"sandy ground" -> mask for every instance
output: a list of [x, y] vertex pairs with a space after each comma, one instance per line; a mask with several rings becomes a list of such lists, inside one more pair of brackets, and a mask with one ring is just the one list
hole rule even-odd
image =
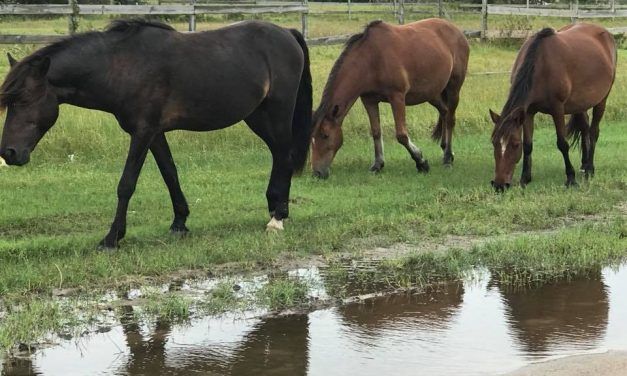
[[606, 353], [585, 355], [568, 357], [556, 360], [533, 364], [522, 368], [512, 373], [507, 376], [627, 376], [627, 352], [610, 351]]

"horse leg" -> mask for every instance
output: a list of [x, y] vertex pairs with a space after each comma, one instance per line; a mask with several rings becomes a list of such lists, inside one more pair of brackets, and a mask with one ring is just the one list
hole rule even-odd
[[[443, 91], [439, 97], [428, 102], [437, 109], [439, 114], [438, 121], [434, 128], [434, 131], [432, 137], [435, 141], [440, 141], [440, 146], [443, 152], [443, 161], [444, 165], [450, 167], [453, 159], [452, 154], [450, 150], [450, 145], [447, 146], [446, 140], [447, 126], [447, 120], [449, 111], [448, 107], [446, 103], [446, 93]], [[447, 157], [447, 148], [450, 155], [450, 157]]]
[[532, 176], [531, 172], [532, 168], [532, 160], [531, 156], [533, 149], [533, 138], [534, 122], [533, 115], [529, 115], [531, 116], [527, 116], [523, 125], [523, 161], [522, 172], [520, 182], [521, 186], [526, 186], [532, 180]]
[[177, 171], [165, 134], [161, 133], [156, 136], [151, 145], [150, 149], [154, 157], [170, 195], [173, 207], [174, 215], [174, 220], [169, 230], [174, 234], [184, 235], [189, 231], [185, 224], [186, 220], [190, 213], [188, 205], [180, 186]]
[[149, 132], [137, 132], [131, 136], [129, 151], [123, 173], [119, 182], [117, 191], [118, 201], [115, 217], [109, 232], [100, 243], [100, 246], [104, 248], [115, 248], [120, 240], [125, 236], [126, 228], [126, 218], [129, 201], [135, 190], [138, 178], [149, 148], [154, 138], [154, 134]]
[[382, 138], [380, 123], [379, 106], [377, 101], [372, 100], [362, 97], [361, 99], [368, 115], [371, 128], [371, 134], [373, 138], [374, 146], [374, 153], [375, 155], [374, 162], [370, 168], [370, 171], [379, 173], [384, 166], [384, 158]]
[[561, 106], [552, 113], [552, 117], [556, 128], [557, 140], [557, 146], [564, 158], [565, 170], [567, 179], [565, 185], [567, 186], [578, 186], [575, 177], [575, 171], [571, 163], [569, 156], [569, 144], [567, 140], [567, 135], [564, 111], [562, 106]]
[[[291, 113], [284, 116], [278, 116], [270, 111], [267, 104], [259, 108], [245, 120], [248, 126], [264, 141], [271, 151], [273, 163], [269, 182], [266, 193], [268, 208], [271, 217], [270, 222], [266, 225], [268, 230], [283, 230], [283, 220], [289, 216], [289, 196], [293, 171], [293, 166], [291, 158]], [[281, 115], [284, 111], [278, 111]], [[282, 107], [291, 107], [282, 105]]]
[[406, 109], [405, 100], [405, 95], [402, 93], [398, 93], [390, 95], [389, 99], [392, 109], [396, 127], [396, 137], [399, 143], [405, 147], [416, 164], [416, 167], [419, 172], [429, 172], [429, 165], [427, 160], [423, 158], [421, 150], [412, 143], [409, 137], [407, 129], [405, 113]]
[[[459, 80], [452, 80], [444, 91], [445, 96], [444, 99], [446, 102], [448, 110], [445, 120], [445, 133], [443, 136], [442, 140], [444, 144], [443, 151], [444, 151], [443, 162], [445, 166], [452, 166], [454, 159], [454, 154], [452, 151], [452, 137], [454, 128], [456, 124], [456, 112], [459, 102], [459, 94], [461, 87]], [[463, 84], [463, 79], [461, 81]]]
[[599, 125], [602, 118], [604, 114], [606, 106], [606, 98], [593, 108], [592, 115], [592, 121], [590, 125], [589, 134], [589, 142], [587, 163], [584, 167], [584, 170], [586, 178], [594, 176], [595, 171], [594, 162], [594, 154], [600, 131]]

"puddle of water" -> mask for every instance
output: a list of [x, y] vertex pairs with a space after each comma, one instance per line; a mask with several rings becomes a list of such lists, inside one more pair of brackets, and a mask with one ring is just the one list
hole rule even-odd
[[[343, 375], [355, 373], [362, 375], [392, 374], [397, 375], [480, 375], [504, 373], [533, 362], [582, 353], [627, 349], [627, 266], [617, 269], [605, 269], [594, 278], [551, 284], [529, 290], [513, 290], [494, 282], [487, 271], [480, 271], [467, 281], [451, 284], [421, 294], [388, 296], [304, 314], [275, 317], [233, 315], [195, 319], [187, 325], [172, 325], [159, 321], [149, 325], [123, 322], [105, 333], [92, 334], [77, 340], [61, 340], [58, 346], [40, 350], [33, 355], [3, 360], [0, 374], [4, 376], [40, 374], [49, 375], [183, 375], [193, 374], [214, 375]], [[290, 273], [292, 277], [322, 279], [318, 270], [297, 270]], [[314, 296], [327, 297], [322, 283], [312, 289]]]

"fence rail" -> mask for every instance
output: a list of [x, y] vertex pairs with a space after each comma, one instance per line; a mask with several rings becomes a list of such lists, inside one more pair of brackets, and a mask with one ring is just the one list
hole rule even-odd
[[[6, 4], [0, 5], [0, 15], [65, 15], [69, 17], [77, 17], [81, 15], [183, 15], [189, 17], [189, 31], [196, 31], [195, 16], [203, 14], [228, 14], [239, 13], [243, 14], [294, 13], [301, 13], [303, 34], [307, 35], [307, 16], [309, 8], [306, 1], [298, 2], [237, 3], [233, 4], [220, 3], [214, 4], [196, 4], [192, 1], [188, 4], [131, 5], [107, 5], [77, 4], [74, 0], [70, 0], [68, 4], [31, 4], [27, 5], [17, 4]], [[48, 43], [51, 39], [58, 36], [16, 36], [0, 35], [0, 43], [12, 43], [8, 41], [17, 41], [14, 43], [35, 43], [40, 40], [44, 43]], [[69, 34], [76, 32], [73, 28], [74, 23], [69, 21]]]
[[[352, 13], [393, 13], [398, 23], [403, 24], [407, 13], [431, 13], [443, 17], [456, 11], [445, 8], [443, 1], [420, 3], [405, 3], [405, 0], [393, 0], [388, 3], [359, 3], [359, 9], [351, 9], [351, 1], [328, 3], [310, 3], [306, 0], [299, 2], [254, 2], [249, 0], [231, 3], [195, 3], [195, 0], [183, 0], [189, 2], [152, 5], [107, 5], [77, 4], [76, 0], [68, 0], [68, 4], [34, 4], [30, 5], [14, 4], [0, 5], [0, 15], [59, 15], [68, 17], [69, 33], [75, 32], [75, 18], [81, 15], [180, 15], [189, 17], [189, 31], [196, 31], [195, 15], [208, 14], [260, 14], [275, 13], [279, 14], [290, 13], [300, 14], [302, 31], [311, 44], [337, 44], [346, 40], [346, 36], [342, 35], [312, 39], [308, 39], [308, 14], [347, 13], [350, 19]], [[576, 2], [568, 8], [561, 5], [541, 6], [531, 5], [496, 5], [488, 4], [488, 0], [482, 0], [482, 4], [457, 4], [453, 9], [469, 12], [481, 12], [481, 29], [464, 31], [468, 37], [493, 38], [523, 38], [529, 35], [531, 31], [488, 30], [488, 15], [507, 15], [561, 17], [570, 18], [574, 21], [580, 18], [614, 18], [627, 17], [627, 6], [615, 4], [613, 0], [608, 5], [580, 6]], [[0, 35], [0, 44], [17, 44], [21, 43], [46, 44], [61, 39], [64, 35]], [[324, 11], [324, 6], [347, 6], [346, 11], [334, 9]], [[627, 32], [627, 28], [615, 28], [610, 30], [617, 34]], [[431, 6], [432, 12], [428, 11]], [[313, 8], [309, 6], [315, 4]]]

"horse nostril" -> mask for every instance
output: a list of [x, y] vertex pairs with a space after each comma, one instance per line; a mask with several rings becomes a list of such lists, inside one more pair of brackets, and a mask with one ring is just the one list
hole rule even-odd
[[7, 159], [15, 157], [17, 153], [15, 149], [11, 148], [7, 148], [5, 151], [5, 155]]

